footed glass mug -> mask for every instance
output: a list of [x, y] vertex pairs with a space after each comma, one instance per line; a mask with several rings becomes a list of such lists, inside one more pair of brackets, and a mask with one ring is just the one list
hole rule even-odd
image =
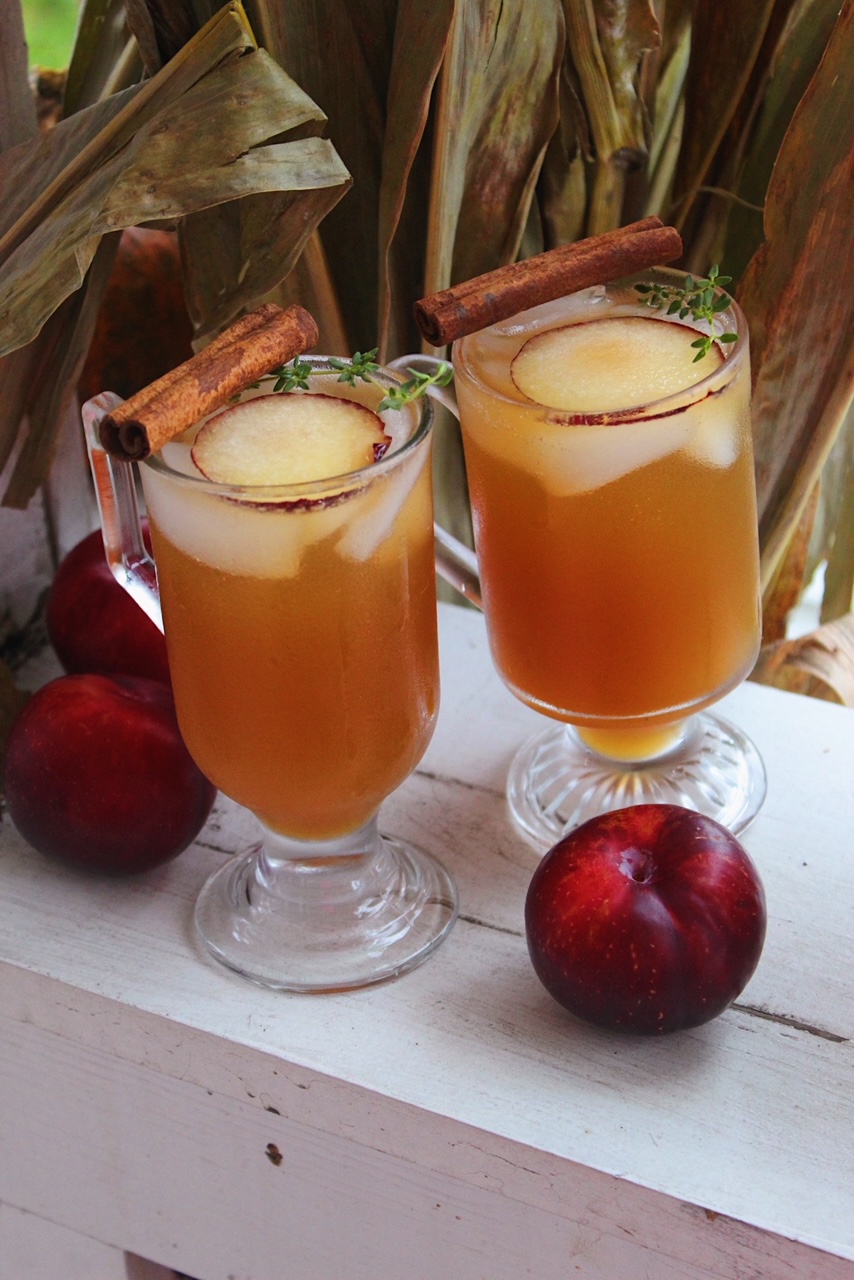
[[[508, 774], [510, 812], [524, 834], [549, 847], [568, 831], [599, 812], [639, 803], [668, 802], [700, 810], [738, 833], [752, 820], [765, 798], [765, 772], [756, 748], [740, 730], [706, 708], [740, 683], [754, 665], [760, 639], [759, 559], [750, 421], [750, 371], [746, 320], [734, 301], [717, 315], [716, 333], [731, 335], [695, 363], [697, 334], [687, 321], [649, 308], [634, 287], [639, 277], [585, 290], [459, 339], [453, 347], [456, 398], [463, 439], [485, 616], [493, 660], [514, 695], [558, 723], [540, 732], [519, 751]], [[669, 288], [685, 285], [680, 272], [655, 268], [642, 281]], [[442, 537], [442, 557], [463, 567], [466, 557]], [[433, 358], [412, 356], [391, 363], [433, 370]], [[470, 580], [465, 594], [477, 600]]]
[[[438, 710], [439, 690], [430, 461], [432, 411], [426, 400], [380, 414], [394, 444], [380, 462], [342, 477], [287, 486], [238, 486], [214, 483], [202, 477], [189, 458], [193, 428], [140, 465], [158, 575], [142, 541], [131, 466], [109, 457], [98, 440], [99, 421], [121, 401], [105, 392], [84, 405], [83, 417], [109, 563], [117, 579], [165, 632], [179, 723], [193, 759], [221, 791], [254, 813], [262, 827], [261, 843], [225, 863], [204, 885], [195, 908], [196, 927], [209, 952], [224, 965], [265, 986], [295, 991], [324, 991], [364, 986], [403, 973], [425, 959], [446, 936], [457, 915], [457, 893], [451, 877], [435, 859], [417, 846], [378, 834], [376, 814], [383, 800], [407, 778], [428, 746]], [[378, 389], [352, 388], [325, 377], [323, 391], [365, 403]], [[320, 358], [304, 357], [318, 370], [329, 368]]]

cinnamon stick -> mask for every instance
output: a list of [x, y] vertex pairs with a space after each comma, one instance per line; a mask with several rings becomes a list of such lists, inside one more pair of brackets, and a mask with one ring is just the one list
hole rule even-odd
[[296, 304], [285, 310], [270, 302], [234, 322], [199, 353], [128, 399], [100, 421], [99, 434], [104, 450], [124, 461], [142, 460], [203, 417], [228, 404], [231, 399], [266, 374], [317, 344], [319, 334], [313, 316]]
[[415, 304], [415, 319], [423, 336], [433, 346], [441, 346], [533, 307], [586, 288], [673, 261], [682, 255], [682, 243], [678, 230], [664, 225], [658, 217], [650, 217], [625, 227], [553, 249], [525, 260], [513, 263], [431, 295]]

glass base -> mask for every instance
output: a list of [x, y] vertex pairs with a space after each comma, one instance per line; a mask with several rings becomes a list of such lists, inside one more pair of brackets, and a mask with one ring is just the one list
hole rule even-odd
[[744, 830], [760, 810], [767, 789], [764, 766], [755, 746], [738, 728], [715, 714], [703, 713], [688, 719], [677, 744], [655, 758], [630, 763], [602, 756], [585, 745], [572, 725], [554, 724], [524, 744], [512, 762], [508, 777], [507, 799], [514, 822], [526, 836], [547, 849], [584, 822], [601, 813], [643, 803], [665, 803], [681, 805], [715, 819], [735, 834]]
[[393, 978], [421, 964], [445, 938], [458, 914], [456, 885], [443, 867], [420, 847], [377, 833], [376, 820], [342, 840], [313, 843], [291, 840], [264, 828], [264, 841], [226, 863], [204, 884], [195, 908], [195, 925], [208, 951], [222, 964], [264, 987], [297, 992], [325, 992], [363, 987]]

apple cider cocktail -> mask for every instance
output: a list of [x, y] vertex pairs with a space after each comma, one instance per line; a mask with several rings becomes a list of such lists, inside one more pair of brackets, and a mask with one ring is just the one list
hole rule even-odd
[[[430, 740], [438, 710], [439, 680], [430, 457], [432, 410], [418, 378], [408, 382], [361, 354], [352, 361], [299, 356], [317, 342], [317, 326], [305, 309], [267, 304], [239, 318], [185, 365], [125, 402], [109, 391], [85, 403], [82, 412], [109, 563], [118, 580], [165, 633], [178, 722], [193, 759], [224, 794], [255, 814], [261, 839], [214, 870], [197, 896], [193, 917], [199, 938], [216, 960], [262, 985], [300, 992], [343, 990], [387, 980], [423, 962], [447, 935], [459, 911], [455, 883], [435, 856], [412, 842], [380, 831], [378, 809], [415, 768]], [[156, 567], [145, 550], [130, 463], [140, 460]]]
[[734, 348], [715, 344], [697, 361], [696, 327], [647, 308], [629, 284], [586, 290], [463, 338], [454, 347], [454, 364], [489, 638], [497, 669], [516, 695], [548, 716], [574, 724], [586, 745], [617, 760], [654, 757], [674, 741], [686, 716], [719, 698], [748, 674], [759, 643], [758, 551], [749, 408], [750, 376], [746, 337]]
[[142, 468], [180, 729], [196, 762], [216, 785], [276, 831], [306, 841], [338, 837], [367, 823], [387, 796], [408, 776], [428, 746], [439, 698], [429, 447], [419, 403], [375, 414], [383, 389], [370, 385], [348, 386], [317, 377], [305, 391], [271, 394], [272, 382], [244, 394], [241, 403], [180, 436]]

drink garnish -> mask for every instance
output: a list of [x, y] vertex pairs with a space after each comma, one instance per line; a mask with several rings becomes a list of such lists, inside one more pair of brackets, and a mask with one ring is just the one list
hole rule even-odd
[[700, 336], [690, 345], [698, 350], [693, 362], [698, 362], [705, 357], [716, 343], [728, 344], [736, 341], [738, 335], [731, 332], [719, 333], [715, 331], [715, 322], [718, 314], [728, 309], [733, 301], [723, 288], [733, 278], [719, 274], [719, 266], [713, 265], [707, 278], [687, 276], [683, 288], [650, 282], [640, 282], [633, 286], [650, 308], [664, 310], [666, 315], [678, 315], [681, 320], [691, 317], [698, 322], [705, 321], [712, 332]]
[[602, 284], [676, 260], [684, 251], [678, 230], [664, 226], [657, 216], [652, 217], [511, 263], [423, 298], [414, 305], [414, 316], [422, 334], [435, 348], [510, 318], [533, 307], [595, 285]]
[[356, 353], [348, 361], [334, 356], [328, 359], [329, 369], [322, 369], [298, 359], [273, 371], [275, 393], [309, 389], [308, 379], [337, 374], [337, 382], [355, 385], [358, 379], [381, 388], [386, 394], [377, 407], [377, 413], [389, 409], [398, 410], [423, 396], [430, 386], [447, 386], [454, 372], [450, 363], [442, 362], [437, 372], [431, 375], [412, 369], [406, 370], [411, 376], [409, 380], [399, 385], [388, 387], [375, 376], [382, 368], [376, 361], [378, 348]]
[[317, 394], [282, 399], [270, 394], [239, 403], [208, 419], [199, 431], [191, 450], [192, 462], [207, 479], [219, 483], [248, 486], [292, 485], [339, 476], [367, 467], [381, 459], [392, 443], [378, 415], [362, 404], [336, 396]]
[[125, 462], [143, 460], [199, 420], [221, 408], [272, 367], [289, 360], [314, 346], [318, 339], [317, 324], [308, 312], [296, 304], [285, 310], [270, 302], [234, 322], [204, 349], [103, 416], [98, 429], [103, 449]]
[[[690, 338], [694, 331], [683, 324], [665, 324], [642, 315], [612, 315], [543, 330], [528, 338], [511, 362], [510, 379], [522, 396], [550, 410], [566, 410], [577, 426], [588, 414], [610, 422], [630, 419], [648, 411], [644, 407], [680, 392], [697, 382], [701, 375], [695, 368], [695, 353]], [[722, 360], [721, 354], [716, 351], [711, 359]]]

